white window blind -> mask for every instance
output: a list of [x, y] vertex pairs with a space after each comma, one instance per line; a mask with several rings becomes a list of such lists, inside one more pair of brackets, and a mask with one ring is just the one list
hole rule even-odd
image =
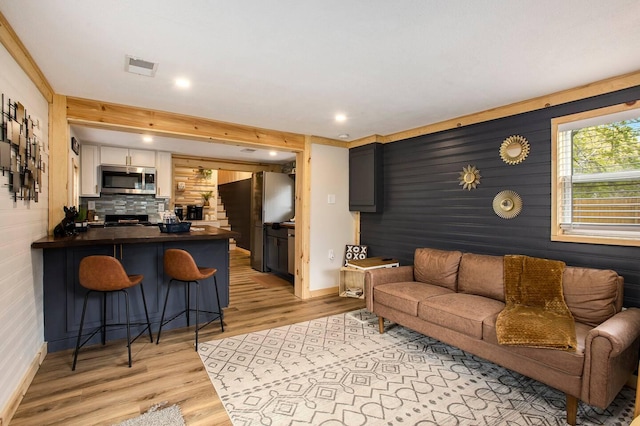
[[636, 109], [562, 124], [558, 126], [557, 145], [557, 183], [560, 193], [558, 208], [558, 216], [559, 224], [565, 234], [569, 234], [631, 238], [640, 238], [640, 109]]

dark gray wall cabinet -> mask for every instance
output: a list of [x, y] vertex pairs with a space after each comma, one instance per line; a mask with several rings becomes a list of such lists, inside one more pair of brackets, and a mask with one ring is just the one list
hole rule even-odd
[[383, 144], [379, 143], [375, 143], [349, 149], [349, 211], [372, 212], [378, 213], [382, 211], [383, 205]]

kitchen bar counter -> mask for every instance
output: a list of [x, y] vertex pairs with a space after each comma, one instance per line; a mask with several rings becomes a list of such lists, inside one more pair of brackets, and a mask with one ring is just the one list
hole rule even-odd
[[81, 232], [74, 236], [58, 238], [51, 236], [45, 237], [32, 243], [32, 248], [59, 248], [106, 244], [152, 243], [175, 241], [194, 241], [226, 239], [239, 237], [238, 233], [207, 225], [192, 225], [196, 230], [180, 233], [162, 233], [158, 226], [130, 226], [89, 228], [86, 232]]
[[[225, 308], [229, 303], [229, 239], [237, 237], [238, 233], [208, 226], [195, 226], [203, 229], [180, 233], [161, 233], [157, 226], [129, 226], [106, 228], [92, 228], [75, 236], [62, 238], [46, 237], [32, 243], [33, 249], [43, 249], [44, 268], [43, 278], [45, 338], [50, 352], [73, 348], [77, 337], [84, 295], [87, 290], [80, 285], [78, 276], [79, 264], [83, 257], [93, 255], [107, 255], [116, 257], [120, 260], [128, 274], [142, 274], [145, 294], [154, 336], [157, 332], [167, 287], [170, 278], [164, 274], [163, 261], [165, 249], [176, 248], [187, 250], [199, 266], [215, 267], [221, 306]], [[124, 323], [124, 298], [115, 294], [107, 294], [107, 320]], [[200, 309], [215, 310], [215, 292], [212, 278], [201, 282]], [[90, 300], [84, 327], [88, 331], [100, 324], [102, 310], [99, 297]], [[131, 306], [132, 322], [142, 322], [144, 315], [140, 291], [138, 287], [128, 290]], [[170, 317], [184, 309], [185, 295], [178, 287], [172, 291], [167, 307], [167, 316]], [[127, 335], [124, 327], [108, 331], [107, 340], [122, 339]], [[187, 326], [183, 316], [166, 325], [167, 329]], [[99, 343], [101, 337], [99, 332], [90, 343]], [[194, 292], [190, 298], [194, 301]], [[216, 327], [215, 323], [208, 327]]]

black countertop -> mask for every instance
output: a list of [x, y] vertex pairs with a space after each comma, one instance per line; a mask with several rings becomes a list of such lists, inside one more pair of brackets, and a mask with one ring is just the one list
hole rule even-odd
[[174, 241], [186, 241], [209, 240], [227, 239], [240, 237], [239, 233], [207, 225], [192, 225], [192, 229], [188, 232], [178, 233], [162, 233], [158, 226], [132, 226], [101, 228], [90, 228], [85, 232], [81, 232], [74, 236], [57, 238], [53, 236], [44, 237], [32, 243], [31, 247], [36, 249], [57, 248], [111, 244], [152, 243]]

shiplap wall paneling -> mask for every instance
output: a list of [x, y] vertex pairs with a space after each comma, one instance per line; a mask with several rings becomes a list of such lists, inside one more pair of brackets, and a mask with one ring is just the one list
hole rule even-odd
[[[361, 244], [369, 245], [371, 256], [388, 256], [398, 258], [402, 264], [412, 264], [415, 247], [429, 247], [494, 255], [519, 254], [563, 260], [569, 265], [613, 269], [625, 278], [625, 306], [640, 306], [640, 248], [632, 247], [554, 242], [550, 241], [551, 213], [551, 118], [639, 99], [640, 86], [609, 94], [478, 124], [386, 144], [384, 151], [384, 213], [360, 213]], [[530, 155], [520, 164], [510, 166], [501, 160], [499, 150], [502, 140], [513, 135], [522, 135], [531, 145]], [[495, 214], [492, 207], [493, 197], [502, 190], [514, 190], [523, 198], [523, 211], [514, 219], [502, 219]], [[463, 167], [476, 165], [482, 177], [476, 190], [463, 190], [458, 179]]]
[[42, 176], [42, 191], [38, 195], [38, 202], [22, 200], [14, 201], [9, 192], [9, 173], [0, 174], [0, 252], [0, 340], [1, 344], [0, 361], [0, 422], [12, 413], [13, 405], [19, 401], [20, 389], [27, 385], [39, 362], [41, 353], [47, 349], [44, 341], [42, 255], [41, 250], [31, 250], [31, 242], [47, 235], [49, 194], [49, 155], [48, 102], [4, 47], [0, 45], [0, 92], [5, 95], [5, 100], [20, 101], [30, 116], [38, 118], [40, 123], [39, 136], [45, 149], [41, 156], [46, 164], [46, 171]]

